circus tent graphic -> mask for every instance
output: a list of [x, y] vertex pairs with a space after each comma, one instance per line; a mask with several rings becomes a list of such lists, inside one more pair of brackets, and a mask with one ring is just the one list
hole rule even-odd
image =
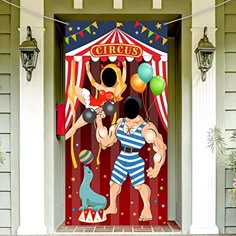
[[[130, 85], [129, 79], [136, 70], [140, 63], [146, 62], [150, 64], [154, 70], [154, 75], [161, 75], [164, 79], [166, 83], [165, 89], [161, 95], [157, 96], [153, 95], [148, 87], [146, 94], [147, 98], [146, 105], [155, 104], [150, 111], [151, 121], [157, 125], [158, 130], [163, 136], [165, 143], [167, 143], [168, 123], [168, 81], [167, 72], [168, 68], [167, 39], [167, 28], [161, 22], [110, 22], [93, 21], [89, 22], [69, 22], [69, 26], [66, 29], [65, 46], [66, 50], [65, 57], [65, 120], [64, 124], [66, 133], [72, 127], [76, 119], [80, 116], [83, 111], [84, 107], [79, 101], [77, 97], [69, 94], [69, 89], [78, 86], [82, 88], [87, 88], [94, 95], [96, 91], [92, 87], [86, 73], [86, 62], [90, 62], [92, 73], [99, 83], [99, 73], [102, 66], [112, 63], [119, 65], [125, 60], [127, 64], [127, 88], [123, 97], [135, 94]], [[95, 129], [93, 123], [79, 129], [71, 139], [66, 140], [66, 188], [65, 192], [66, 200], [66, 216], [65, 223], [68, 225], [82, 225], [87, 223], [80, 218], [86, 213], [80, 211], [81, 202], [79, 198], [79, 191], [83, 178], [83, 165], [79, 159], [79, 153], [83, 150], [89, 150], [96, 156], [99, 151], [99, 146], [96, 140]], [[136, 190], [130, 184], [130, 180], [127, 179], [122, 187], [122, 191], [119, 197], [118, 204], [118, 214], [108, 217], [105, 221], [99, 220], [97, 224], [108, 225], [142, 225], [143, 223], [138, 220], [138, 212], [142, 207], [142, 202]], [[167, 214], [168, 210], [167, 201], [167, 160], [161, 171], [156, 179], [145, 178], [145, 183], [150, 186], [152, 194], [150, 198], [153, 211], [153, 220], [144, 224], [156, 225], [167, 224]], [[109, 200], [109, 183], [113, 166], [120, 149], [118, 142], [114, 147], [101, 151], [101, 163], [98, 167], [94, 161], [88, 165], [94, 174], [93, 181], [91, 185], [94, 191], [104, 196]], [[153, 165], [153, 152], [148, 144], [141, 150], [140, 155], [145, 160], [145, 169]], [[118, 118], [122, 113], [122, 102], [119, 102], [118, 111]], [[138, 53], [132, 55], [129, 50], [131, 48], [137, 48]], [[111, 121], [107, 117], [106, 123], [111, 125]], [[127, 201], [121, 201], [125, 198]], [[123, 50], [126, 47], [127, 51]]]

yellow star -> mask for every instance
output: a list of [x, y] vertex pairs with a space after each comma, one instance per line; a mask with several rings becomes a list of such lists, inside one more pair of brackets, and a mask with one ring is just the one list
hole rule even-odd
[[73, 182], [75, 182], [76, 178], [75, 180], [75, 177], [72, 177], [71, 180]]
[[74, 28], [70, 27], [67, 29], [71, 32], [73, 29]]
[[162, 25], [159, 23], [157, 23], [156, 26], [157, 29], [160, 29]]

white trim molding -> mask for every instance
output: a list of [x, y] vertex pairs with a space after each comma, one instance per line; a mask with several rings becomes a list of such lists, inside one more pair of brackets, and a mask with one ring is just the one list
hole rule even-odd
[[119, 10], [123, 9], [123, 0], [113, 0], [113, 8]]
[[83, 9], [83, 0], [74, 0], [74, 9]]
[[19, 142], [20, 156], [19, 160], [20, 166], [20, 176], [19, 180], [20, 190], [20, 225], [17, 231], [18, 235], [47, 235], [47, 229], [45, 225], [45, 217], [46, 213], [45, 204], [44, 160], [45, 156], [44, 151], [44, 30], [44, 21], [42, 17], [39, 17], [24, 10], [25, 7], [41, 15], [44, 15], [44, 0], [30, 1], [32, 0], [21, 0], [20, 2], [22, 7], [20, 13], [20, 40], [19, 44], [26, 39], [27, 34], [26, 29], [27, 25], [31, 26], [32, 31], [32, 35], [37, 41], [40, 51], [36, 68], [32, 73], [32, 78], [30, 82], [26, 80], [26, 72], [22, 67], [20, 62], [20, 73], [19, 84], [20, 88], [19, 97], [20, 101], [19, 116], [20, 135]]
[[162, 0], [152, 0], [152, 8], [155, 9], [162, 9]]
[[[207, 77], [204, 83], [201, 78], [201, 73], [197, 65], [195, 50], [197, 48], [199, 40], [203, 38], [204, 26], [208, 27], [207, 31], [209, 40], [215, 45], [216, 40], [215, 17], [215, 9], [196, 16], [192, 17], [192, 62], [192, 224], [190, 228], [190, 234], [218, 234], [219, 230], [216, 224], [216, 156], [208, 146], [207, 134], [210, 128], [213, 128], [216, 124], [216, 76], [215, 59], [211, 68], [207, 73]], [[192, 13], [198, 12], [208, 7], [214, 6], [216, 0], [204, 0], [204, 5], [202, 1], [196, 0], [192, 0]]]

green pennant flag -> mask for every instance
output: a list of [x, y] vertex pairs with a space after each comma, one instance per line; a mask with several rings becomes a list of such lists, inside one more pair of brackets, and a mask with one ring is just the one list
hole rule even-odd
[[66, 37], [65, 40], [66, 44], [70, 45], [69, 44], [69, 37]]
[[91, 34], [91, 30], [89, 25], [88, 27], [85, 28], [86, 31], [90, 34]]
[[150, 30], [149, 29], [148, 38], [149, 38], [155, 33], [153, 32]]

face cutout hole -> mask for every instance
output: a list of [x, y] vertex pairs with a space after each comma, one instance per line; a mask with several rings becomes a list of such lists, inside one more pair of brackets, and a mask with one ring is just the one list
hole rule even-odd
[[112, 87], [116, 84], [117, 78], [116, 72], [111, 68], [107, 68], [103, 70], [102, 75], [102, 81], [104, 85], [108, 87]]

